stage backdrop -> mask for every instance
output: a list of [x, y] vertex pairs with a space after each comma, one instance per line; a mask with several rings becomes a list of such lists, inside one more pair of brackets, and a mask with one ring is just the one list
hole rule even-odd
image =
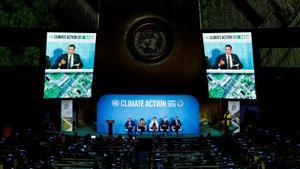
[[159, 123], [166, 115], [170, 123], [173, 121], [175, 116], [178, 116], [182, 124], [182, 129], [181, 134], [186, 134], [199, 135], [200, 131], [199, 126], [199, 104], [197, 100], [192, 96], [186, 95], [105, 95], [99, 99], [97, 106], [97, 132], [108, 134], [108, 126], [105, 120], [115, 120], [113, 127], [113, 134], [125, 134], [125, 123], [130, 116], [134, 121], [136, 125], [141, 118], [145, 119], [148, 129], [151, 119], [156, 116]]

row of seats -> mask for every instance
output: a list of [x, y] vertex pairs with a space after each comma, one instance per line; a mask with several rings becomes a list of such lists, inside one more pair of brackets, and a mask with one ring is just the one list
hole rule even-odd
[[231, 156], [231, 155], [222, 152], [217, 144], [214, 139], [208, 138], [178, 139], [173, 140], [167, 139], [163, 139], [159, 137], [153, 140], [153, 144], [152, 149], [149, 156], [150, 162], [150, 168], [236, 168], [237, 166]]
[[[158, 136], [149, 141], [149, 149], [149, 168], [232, 168], [300, 168], [300, 133], [287, 131], [274, 130], [259, 128], [244, 133], [215, 138], [208, 137], [190, 138], [177, 138], [170, 139], [162, 138]], [[30, 130], [15, 132], [10, 136], [0, 137], [0, 169], [5, 168], [71, 168], [138, 168], [139, 154], [139, 147], [148, 147], [140, 140], [129, 137], [124, 139], [121, 135], [116, 138], [104, 138], [100, 135], [94, 139], [89, 135], [82, 137], [75, 135], [54, 134], [43, 132], [34, 132]]]
[[120, 137], [116, 138], [103, 138], [101, 135], [94, 139], [87, 135], [84, 138], [76, 135], [52, 134], [43, 132], [41, 133], [34, 133], [31, 131], [29, 132], [14, 133], [11, 137], [2, 137], [0, 141], [0, 169], [5, 168], [44, 168], [50, 169], [55, 168], [83, 168], [91, 168], [95, 169], [100, 168], [133, 168], [136, 164], [136, 148], [137, 140], [130, 138], [124, 138]]
[[296, 132], [290, 133], [286, 131], [273, 130], [260, 128], [251, 131], [251, 133], [241, 134], [236, 135], [230, 138], [235, 145], [234, 149], [238, 150], [241, 158], [244, 162], [247, 165], [254, 168], [300, 168], [300, 134]]
[[72, 165], [71, 169], [72, 168], [77, 167], [73, 165], [78, 165], [78, 161], [83, 162], [85, 167], [89, 169], [92, 165], [94, 169], [95, 168], [131, 168], [134, 164], [136, 160], [136, 153], [135, 146], [136, 142], [130, 138], [124, 139], [121, 137], [115, 139], [111, 139], [107, 138], [108, 139], [100, 138], [92, 139], [87, 135], [85, 139], [81, 138], [82, 137], [77, 138], [75, 142], [69, 143], [63, 145], [63, 150], [66, 151], [57, 157], [57, 161], [52, 166], [59, 166], [64, 165], [66, 169], [66, 167]]

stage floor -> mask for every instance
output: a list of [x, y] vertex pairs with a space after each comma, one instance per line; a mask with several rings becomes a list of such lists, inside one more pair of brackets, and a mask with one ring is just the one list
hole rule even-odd
[[[109, 136], [108, 135], [107, 133], [99, 133], [96, 131], [96, 127], [90, 125], [82, 124], [83, 125], [79, 125], [74, 131], [75, 133], [76, 131], [78, 135], [83, 136], [87, 134], [89, 134], [99, 136], [100, 134], [105, 137]], [[146, 131], [141, 135], [140, 132], [134, 131], [133, 134], [134, 137], [139, 138], [151, 138], [156, 137], [154, 136], [153, 136], [152, 132]], [[169, 133], [164, 135], [166, 136], [163, 136], [162, 132], [157, 132], [156, 136], [161, 136], [159, 137], [170, 138], [179, 138], [176, 136], [176, 132], [167, 132]], [[193, 135], [183, 134], [185, 135], [179, 133], [179, 137], [190, 138], [198, 137], [201, 135]], [[121, 134], [123, 137], [127, 137], [128, 136], [125, 132], [125, 134]], [[119, 134], [113, 134], [113, 137], [117, 137]]]
[[[75, 127], [73, 132], [63, 132], [64, 134], [69, 135], [73, 135], [76, 133], [80, 136], [84, 136], [88, 134], [96, 136], [102, 135], [104, 137], [108, 137], [108, 134], [106, 133], [98, 133], [96, 130], [96, 125], [94, 124], [90, 124], [80, 123], [76, 128]], [[193, 138], [198, 137], [201, 135], [203, 135], [205, 137], [210, 133], [212, 137], [218, 137], [222, 136], [222, 132], [217, 129], [209, 125], [201, 125], [200, 128], [200, 134], [198, 135], [194, 135], [182, 134], [181, 135], [179, 131], [179, 137], [182, 138]], [[142, 133], [144, 134], [140, 136], [140, 132], [133, 132], [133, 136], [137, 138], [152, 138], [154, 137], [151, 132], [147, 131]], [[162, 132], [157, 132], [157, 136], [159, 136], [165, 138], [178, 138], [175, 132], [170, 132], [163, 137]], [[127, 137], [127, 134], [122, 134], [121, 133], [122, 137]], [[113, 137], [116, 137], [120, 134], [114, 134]]]

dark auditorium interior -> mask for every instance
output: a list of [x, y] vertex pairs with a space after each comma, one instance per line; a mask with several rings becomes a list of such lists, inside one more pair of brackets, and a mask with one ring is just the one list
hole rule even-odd
[[294, 0], [109, 0], [1, 0], [0, 5], [0, 72], [1, 82], [0, 121], [0, 169], [157, 169], [188, 169], [207, 168], [234, 169], [239, 168], [254, 169], [267, 169], [300, 168], [300, 126], [298, 122], [300, 85], [300, 0]]

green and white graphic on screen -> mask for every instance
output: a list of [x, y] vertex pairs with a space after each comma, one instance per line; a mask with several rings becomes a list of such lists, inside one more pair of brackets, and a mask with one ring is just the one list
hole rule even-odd
[[252, 73], [239, 73], [235, 74], [233, 73], [229, 74], [219, 73], [209, 73], [208, 76], [209, 98], [220, 98], [237, 99], [235, 98], [244, 99], [256, 99], [256, 93], [254, 79], [254, 74]]

